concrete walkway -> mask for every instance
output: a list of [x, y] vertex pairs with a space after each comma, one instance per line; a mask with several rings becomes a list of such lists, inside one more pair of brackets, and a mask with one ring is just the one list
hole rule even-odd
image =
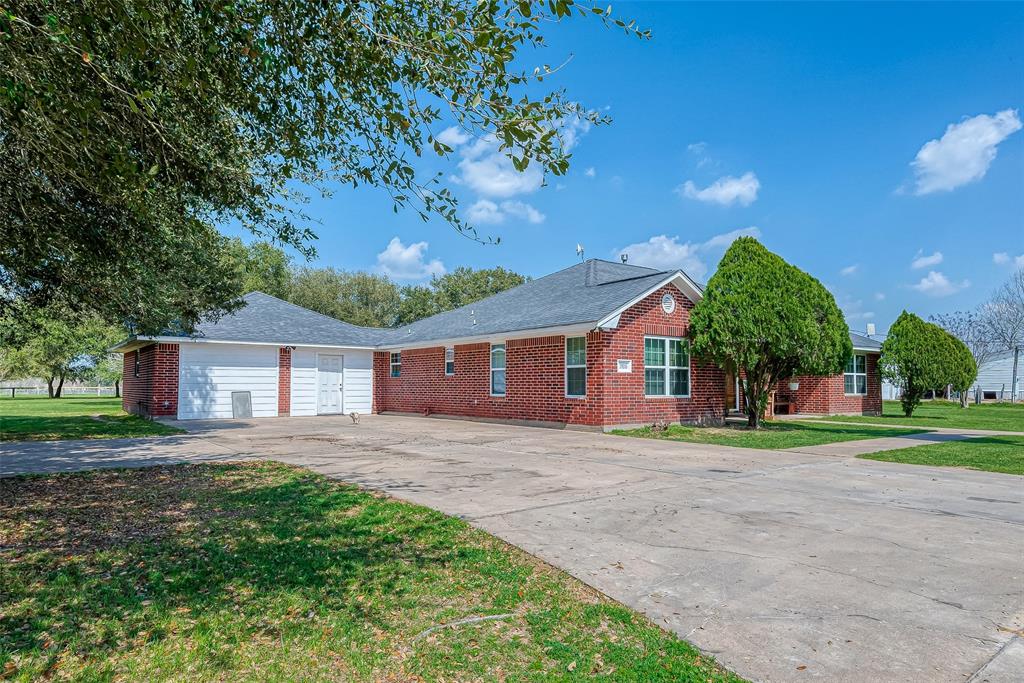
[[306, 466], [331, 477], [372, 487], [461, 517], [563, 569], [694, 643], [740, 674], [756, 680], [887, 681], [1018, 681], [1022, 668], [1024, 608], [1024, 477], [831, 457], [798, 452], [764, 451], [435, 419], [368, 416], [357, 426], [346, 418], [297, 418], [225, 423], [191, 423], [192, 434], [158, 439], [0, 444], [0, 474], [264, 457]]
[[845, 457], [853, 457], [858, 455], [952, 441], [961, 441], [980, 437], [988, 434], [977, 434], [951, 430], [945, 430], [941, 432], [920, 433], [898, 436], [837, 442], [816, 445], [802, 446], [786, 449], [789, 452], [796, 452], [817, 455]]

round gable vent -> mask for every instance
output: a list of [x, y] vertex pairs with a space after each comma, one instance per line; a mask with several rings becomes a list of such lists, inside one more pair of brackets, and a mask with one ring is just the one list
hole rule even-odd
[[676, 302], [673, 296], [669, 293], [665, 293], [662, 298], [661, 305], [666, 314], [672, 314], [674, 311], [676, 306]]

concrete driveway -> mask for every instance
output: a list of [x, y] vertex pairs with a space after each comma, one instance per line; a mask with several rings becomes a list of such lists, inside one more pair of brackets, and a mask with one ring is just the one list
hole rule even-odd
[[650, 441], [595, 434], [423, 418], [368, 416], [357, 426], [347, 418], [302, 418], [187, 424], [191, 435], [138, 440], [0, 444], [0, 474], [221, 459], [268, 458], [303, 465], [335, 478], [365, 485], [460, 516], [565, 570], [690, 641], [736, 672], [756, 680], [943, 681], [1019, 681], [1024, 673], [1024, 477], [894, 464], [798, 452], [765, 451]]

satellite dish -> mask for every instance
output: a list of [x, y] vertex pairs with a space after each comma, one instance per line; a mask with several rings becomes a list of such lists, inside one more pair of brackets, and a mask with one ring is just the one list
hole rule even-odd
[[579, 256], [582, 262], [584, 254], [584, 249], [583, 245], [578, 243], [576, 246], [576, 250], [577, 256]]

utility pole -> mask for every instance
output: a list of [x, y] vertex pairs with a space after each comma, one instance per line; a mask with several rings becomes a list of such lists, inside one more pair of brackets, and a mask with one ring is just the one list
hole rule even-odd
[[1012, 369], [1011, 386], [1011, 403], [1016, 402], [1017, 387], [1018, 381], [1018, 370], [1020, 347], [1019, 345], [1014, 347], [1014, 357]]

